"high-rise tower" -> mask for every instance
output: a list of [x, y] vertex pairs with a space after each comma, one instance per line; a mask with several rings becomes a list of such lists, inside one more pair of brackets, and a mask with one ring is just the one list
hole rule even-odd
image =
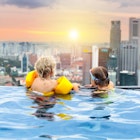
[[113, 54], [114, 52], [114, 55], [117, 55], [117, 52], [120, 46], [121, 38], [121, 32], [120, 25], [120, 21], [111, 21], [111, 25], [110, 40], [110, 47], [112, 51]]
[[28, 58], [26, 54], [24, 54], [22, 55], [21, 66], [21, 71], [24, 72], [28, 72]]
[[117, 66], [116, 71], [117, 69], [116, 73], [117, 71], [116, 80], [116, 84], [119, 85], [120, 85], [120, 78], [119, 80], [120, 75], [119, 77], [120, 70], [119, 65], [120, 67], [120, 55], [119, 57], [120, 53], [120, 50], [121, 36], [120, 21], [111, 21], [111, 25], [110, 38], [110, 48], [111, 50], [110, 55], [110, 59], [112, 58], [116, 58], [117, 62]]
[[134, 18], [130, 18], [129, 21], [129, 38], [130, 42], [132, 40], [137, 40], [137, 42], [140, 38], [140, 19]]
[[138, 18], [130, 18], [129, 21], [129, 41], [133, 41], [134, 39], [138, 44], [138, 46], [137, 51], [138, 49], [137, 54], [138, 52], [137, 57], [137, 70], [138, 84], [140, 87], [140, 62], [139, 64], [140, 60], [140, 19]]

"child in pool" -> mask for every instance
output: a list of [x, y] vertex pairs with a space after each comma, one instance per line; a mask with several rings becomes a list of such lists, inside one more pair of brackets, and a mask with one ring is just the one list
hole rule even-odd
[[[54, 91], [56, 86], [57, 86], [58, 82], [57, 84], [57, 80], [51, 78], [54, 76], [56, 64], [54, 58], [52, 57], [42, 57], [40, 58], [39, 58], [35, 64], [35, 70], [37, 71], [38, 75], [37, 79], [36, 77], [35, 80], [34, 79], [33, 83], [31, 87], [32, 90], [44, 93], [45, 92], [49, 92]], [[79, 89], [78, 87], [79, 85], [75, 83], [73, 83], [73, 90], [78, 91]]]
[[90, 70], [89, 72], [91, 76], [91, 84], [88, 86], [93, 87], [95, 87], [99, 90], [112, 90], [114, 87], [114, 85], [112, 81], [111, 82], [108, 76], [108, 72], [106, 68], [102, 66], [97, 66], [99, 67], [95, 67], [91, 69]]

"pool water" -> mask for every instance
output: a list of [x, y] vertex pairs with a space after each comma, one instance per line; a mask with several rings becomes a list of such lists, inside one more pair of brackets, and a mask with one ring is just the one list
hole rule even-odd
[[65, 96], [53, 97], [49, 97], [43, 98], [40, 96], [36, 96], [32, 94], [30, 96], [26, 94], [26, 89], [23, 87], [10, 87], [0, 86], [0, 140], [64, 140], [139, 140], [140, 138], [140, 102], [140, 91], [129, 90], [115, 89], [115, 91], [109, 93], [108, 98], [90, 97], [91, 90], [85, 89], [80, 90], [78, 94], [73, 93], [73, 94]]

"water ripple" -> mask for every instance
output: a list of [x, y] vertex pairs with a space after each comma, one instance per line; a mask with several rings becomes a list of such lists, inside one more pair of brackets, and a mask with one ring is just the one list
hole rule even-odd
[[80, 95], [74, 94], [69, 98], [54, 97], [46, 98], [39, 97], [34, 97], [35, 100], [26, 95], [26, 89], [23, 87], [6, 87], [0, 86], [0, 139], [5, 140], [27, 140], [25, 139], [34, 140], [48, 139], [53, 140], [94, 140], [92, 139], [101, 140], [130, 140], [138, 140], [140, 132], [139, 130], [140, 124], [139, 114], [140, 110], [140, 95], [138, 91], [116, 89], [113, 93], [112, 91], [107, 98], [92, 98], [88, 92], [84, 93]]

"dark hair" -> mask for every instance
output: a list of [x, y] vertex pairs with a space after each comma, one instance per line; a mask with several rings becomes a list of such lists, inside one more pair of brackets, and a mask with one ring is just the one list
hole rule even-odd
[[101, 86], [101, 87], [106, 86], [108, 86], [110, 80], [108, 76], [108, 72], [106, 68], [102, 66], [98, 66], [100, 67], [96, 67], [92, 69], [91, 68], [91, 72], [95, 78], [94, 82], [96, 83], [94, 84]]

